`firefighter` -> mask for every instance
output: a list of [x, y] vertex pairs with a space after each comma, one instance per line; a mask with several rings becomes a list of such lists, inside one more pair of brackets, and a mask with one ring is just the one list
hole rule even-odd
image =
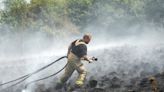
[[71, 76], [72, 74], [75, 70], [77, 71], [79, 75], [75, 83], [75, 86], [78, 87], [82, 87], [84, 83], [87, 73], [87, 72], [82, 62], [81, 61], [81, 60], [88, 61], [90, 63], [96, 58], [92, 57], [92, 58], [87, 56], [87, 46], [85, 45], [89, 44], [89, 43], [91, 40], [91, 35], [89, 34], [85, 34], [83, 37], [83, 39], [76, 40], [71, 43], [68, 49], [68, 54], [67, 52], [68, 59], [67, 63], [68, 61], [68, 63], [65, 69], [65, 71], [61, 78], [59, 83], [57, 83], [56, 88], [57, 89], [61, 89], [63, 86]]

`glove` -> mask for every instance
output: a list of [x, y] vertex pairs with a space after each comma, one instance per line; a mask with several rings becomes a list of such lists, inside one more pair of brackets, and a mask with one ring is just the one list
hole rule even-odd
[[94, 62], [93, 61], [93, 59], [91, 58], [87, 61], [90, 63]]

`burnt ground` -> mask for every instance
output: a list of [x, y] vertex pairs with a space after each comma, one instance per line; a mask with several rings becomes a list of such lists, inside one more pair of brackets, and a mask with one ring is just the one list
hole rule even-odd
[[[116, 47], [109, 49], [101, 50], [103, 51], [93, 52], [94, 55], [99, 58], [99, 61], [88, 65], [89, 67], [88, 71], [91, 71], [88, 75], [86, 83], [84, 88], [73, 91], [71, 92], [164, 92], [164, 62], [163, 64], [164, 56], [164, 45], [160, 46], [157, 46], [149, 48], [145, 47], [145, 48], [142, 47], [141, 49], [137, 47], [128, 46], [120, 47]], [[72, 85], [73, 87], [74, 80], [74, 76], [73, 79], [68, 81], [68, 82], [63, 89], [59, 90], [55, 90], [55, 85], [58, 79], [58, 78], [51, 79], [47, 80], [31, 85], [26, 89], [28, 90], [24, 90], [24, 85], [26, 84], [19, 85], [16, 87], [10, 88], [6, 90], [0, 90], [0, 92], [69, 92], [68, 90]], [[33, 91], [28, 91], [30, 89]]]
[[[117, 78], [117, 74], [113, 72], [114, 73], [109, 73], [108, 75], [104, 76], [101, 77], [100, 80], [96, 80], [92, 79], [88, 80], [85, 87], [81, 89], [75, 89], [75, 91], [70, 91], [73, 92], [164, 92], [164, 72], [162, 73], [157, 74], [153, 76], [146, 76], [142, 78], [140, 77], [133, 78], [128, 80], [127, 81], [122, 79], [118, 77]], [[54, 87], [44, 88], [44, 86], [45, 85], [41, 84], [35, 89], [35, 92], [65, 92], [69, 92], [67, 88], [69, 87], [69, 84], [64, 88], [60, 90], [56, 91], [54, 89]], [[124, 75], [125, 77], [128, 75]]]

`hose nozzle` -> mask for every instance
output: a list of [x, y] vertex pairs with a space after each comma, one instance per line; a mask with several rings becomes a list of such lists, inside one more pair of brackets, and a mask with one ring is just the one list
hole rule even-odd
[[94, 57], [92, 57], [92, 60], [97, 61], [98, 61], [98, 58]]

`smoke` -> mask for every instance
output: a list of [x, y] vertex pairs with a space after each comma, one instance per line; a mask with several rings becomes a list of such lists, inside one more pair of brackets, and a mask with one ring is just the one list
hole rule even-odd
[[[143, 17], [139, 17], [142, 21], [133, 15], [129, 14], [121, 14], [117, 12], [117, 8], [113, 14], [111, 13], [112, 11], [104, 9], [103, 4], [105, 7], [105, 2], [108, 2], [106, 1], [102, 2], [104, 3], [98, 4], [98, 8], [96, 8], [97, 16], [98, 14], [97, 19], [93, 20], [93, 22], [87, 25], [88, 26], [84, 29], [85, 31], [93, 34], [93, 42], [91, 46], [89, 46], [89, 47], [91, 51], [92, 49], [91, 54], [96, 56], [99, 58], [99, 62], [94, 62], [93, 65], [88, 65], [90, 73], [93, 77], [95, 74], [97, 78], [102, 78], [99, 76], [104, 76], [104, 75], [108, 76], [108, 74], [113, 72], [117, 73], [120, 78], [124, 79], [124, 74], [127, 75], [127, 80], [136, 77], [150, 76], [151, 75], [162, 72], [162, 71], [164, 67], [162, 61], [163, 63], [163, 38], [164, 32], [162, 27], [156, 25], [155, 26], [153, 22], [149, 22]], [[115, 4], [111, 6], [118, 7]]]
[[0, 0], [0, 9], [4, 9], [4, 6], [3, 1], [5, 0]]
[[[128, 19], [131, 15], [122, 15], [121, 18], [116, 14], [115, 17], [119, 17], [119, 19], [114, 19], [113, 17], [114, 15], [102, 9], [100, 4], [98, 9], [93, 9], [101, 14], [96, 17], [98, 18], [94, 20], [84, 28], [82, 33], [75, 35], [69, 35], [69, 37], [54, 37], [45, 32], [41, 31], [31, 31], [30, 28], [23, 32], [14, 32], [8, 28], [1, 28], [0, 33], [0, 76], [0, 81], [3, 83], [9, 80], [14, 79], [22, 75], [32, 72], [37, 69], [53, 61], [61, 56], [66, 55], [68, 46], [69, 46], [70, 42], [76, 39], [82, 38], [84, 33], [90, 33], [93, 35], [92, 42], [88, 46], [88, 55], [99, 57], [99, 61], [90, 64], [84, 63], [89, 73], [88, 74], [87, 79], [93, 76], [96, 80], [101, 80], [100, 78], [105, 75], [108, 76], [109, 73], [115, 72], [124, 80], [126, 80], [137, 77], [149, 76], [163, 71], [164, 67], [163, 63], [164, 57], [164, 52], [163, 37], [164, 33], [163, 28], [154, 25], [145, 21], [141, 22], [135, 22], [138, 21], [136, 18]], [[49, 75], [55, 72], [65, 65], [66, 60], [62, 60], [61, 62], [57, 63], [48, 69], [41, 73], [33, 77], [26, 81], [27, 82], [42, 77]], [[46, 87], [52, 86], [57, 80], [52, 83], [48, 83], [54, 79], [52, 79], [42, 82], [46, 84]], [[75, 78], [76, 74], [70, 79], [71, 82]], [[63, 72], [62, 72], [55, 78], [59, 78]], [[21, 92], [26, 92], [29, 90], [24, 90]], [[35, 86], [30, 89], [34, 90]]]

